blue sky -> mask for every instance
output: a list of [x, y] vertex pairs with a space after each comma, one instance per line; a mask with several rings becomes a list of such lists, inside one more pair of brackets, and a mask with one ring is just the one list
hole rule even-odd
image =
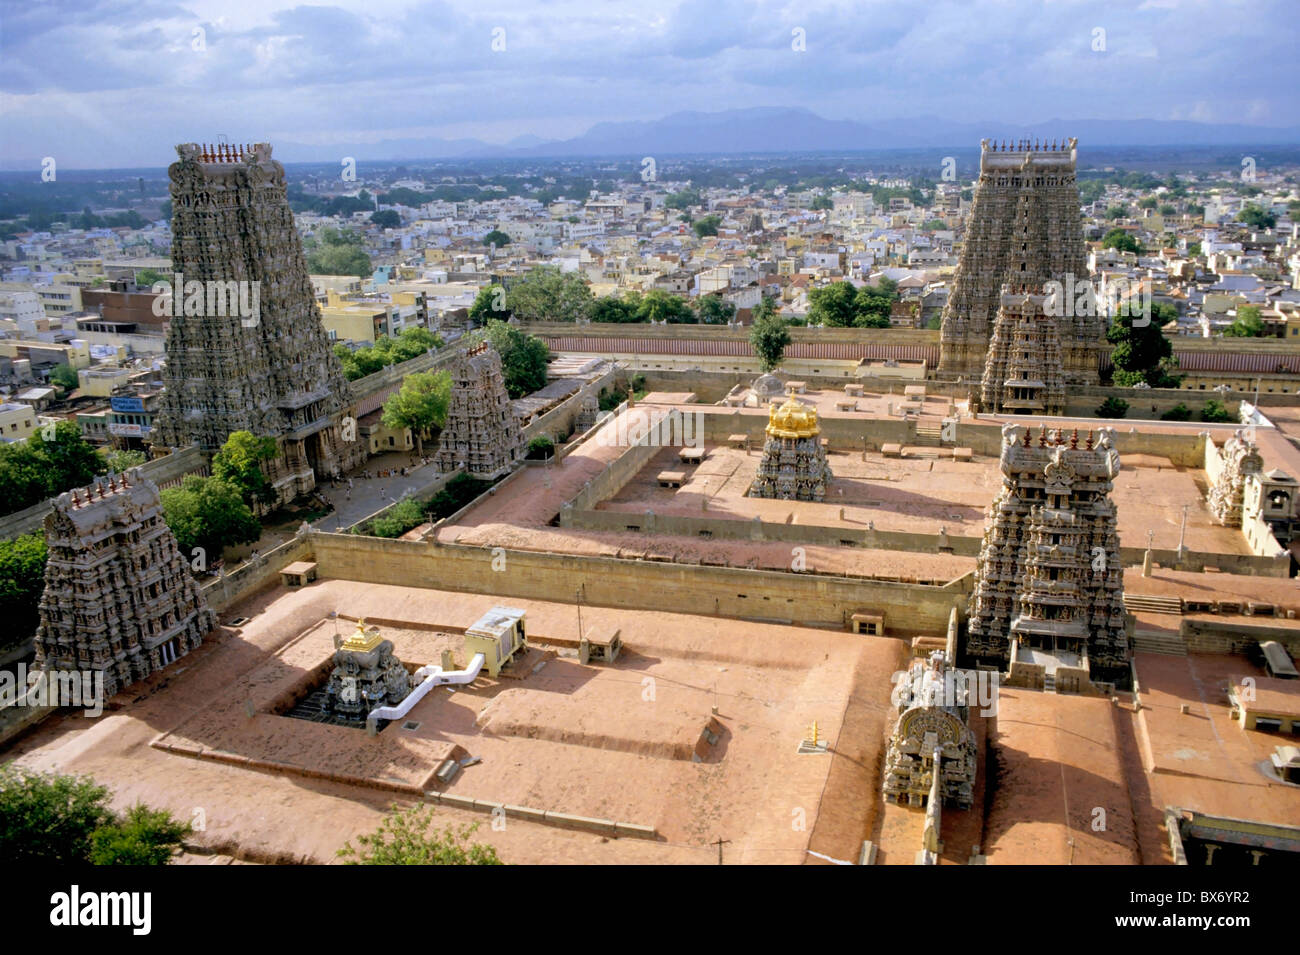
[[[68, 167], [166, 165], [180, 141], [289, 141], [314, 144], [361, 143], [394, 138], [469, 137], [500, 143], [524, 134], [565, 139], [605, 120], [652, 119], [678, 111], [800, 105], [829, 118], [877, 121], [906, 116], [1034, 122], [1056, 118], [1181, 119], [1273, 126], [1300, 125], [1295, 63], [1300, 17], [1294, 0], [1098, 2], [1094, 0], [973, 0], [928, 2], [711, 0], [414, 2], [379, 0], [302, 5], [242, 0], [72, 0], [32, 4], [5, 0], [0, 8], [0, 164], [52, 156]], [[804, 52], [794, 50], [796, 29], [803, 31]]]

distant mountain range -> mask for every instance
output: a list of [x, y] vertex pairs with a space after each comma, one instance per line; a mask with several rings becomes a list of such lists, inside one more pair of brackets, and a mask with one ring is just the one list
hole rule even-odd
[[276, 144], [276, 156], [287, 161], [337, 161], [341, 155], [363, 160], [392, 160], [434, 158], [498, 158], [677, 155], [690, 154], [828, 152], [893, 149], [974, 148], [982, 138], [1060, 140], [1074, 135], [1082, 146], [1207, 146], [1300, 144], [1300, 127], [1268, 127], [1183, 121], [1079, 119], [1027, 124], [952, 122], [929, 116], [867, 122], [826, 119], [805, 108], [757, 108], [715, 112], [680, 112], [655, 120], [598, 123], [578, 137], [564, 140], [547, 140], [525, 135], [500, 145], [473, 139], [392, 139], [370, 144], [338, 144], [315, 146], [286, 142]]

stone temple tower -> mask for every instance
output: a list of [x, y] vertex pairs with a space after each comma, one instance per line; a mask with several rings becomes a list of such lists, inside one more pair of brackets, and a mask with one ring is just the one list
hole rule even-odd
[[165, 387], [154, 443], [176, 449], [194, 444], [215, 452], [236, 429], [277, 439], [280, 455], [265, 467], [281, 503], [313, 489], [317, 475], [330, 475], [358, 464], [364, 457], [364, 444], [343, 437], [340, 420], [351, 413], [349, 388], [325, 333], [287, 196], [284, 171], [267, 144], [241, 147], [178, 145], [179, 160], [169, 167], [173, 244], [173, 305], [166, 343]]
[[163, 518], [158, 488], [137, 471], [100, 478], [89, 486], [59, 495], [44, 523], [48, 555], [36, 642], [37, 664], [56, 671], [87, 670], [104, 672], [104, 693], [109, 696], [142, 679], [198, 646], [217, 622]]
[[1061, 349], [1057, 324], [1045, 311], [1046, 296], [1038, 289], [1023, 287], [1017, 290], [1004, 286], [987, 353], [979, 397], [979, 410], [987, 413], [1063, 415], [1065, 410], [1065, 392], [1061, 364]]
[[[981, 166], [952, 292], [942, 315], [939, 376], [950, 380], [960, 376], [973, 383], [981, 377], [1003, 285], [1041, 287], [1049, 281], [1058, 281], [1070, 289], [1089, 279], [1081, 226], [1080, 204], [1075, 176], [1077, 152], [1075, 139], [1062, 144], [1021, 141], [1012, 145], [981, 142]], [[1108, 347], [1104, 339], [1107, 321], [1088, 308], [1085, 315], [1073, 315], [1074, 309], [1063, 309], [1057, 320], [1066, 384], [1096, 384], [1101, 360]]]
[[792, 396], [783, 404], [770, 406], [763, 455], [747, 493], [749, 497], [791, 500], [822, 501], [833, 477], [821, 439], [817, 411], [814, 406], [804, 404]]
[[1126, 682], [1131, 654], [1123, 596], [1123, 578], [1114, 506], [1109, 496], [1121, 465], [1110, 428], [1085, 436], [1041, 429], [1037, 435], [1021, 424], [1004, 425], [1000, 463], [1004, 485], [991, 505], [971, 599], [965, 653], [974, 663], [1009, 667], [1013, 645], [1083, 661], [1093, 682]]
[[440, 471], [447, 472], [461, 468], [474, 477], [491, 480], [508, 473], [524, 455], [522, 433], [504, 384], [500, 355], [488, 343], [482, 342], [458, 356], [449, 367], [452, 383], [450, 405], [435, 460]]

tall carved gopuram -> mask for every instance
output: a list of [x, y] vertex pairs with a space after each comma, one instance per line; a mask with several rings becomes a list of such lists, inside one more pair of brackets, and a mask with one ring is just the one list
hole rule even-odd
[[987, 413], [1062, 415], [1065, 411], [1065, 392], [1059, 334], [1056, 322], [1047, 314], [1047, 296], [1038, 289], [1004, 287], [986, 358], [979, 398], [979, 410]]
[[[1052, 280], [1074, 289], [1089, 278], [1075, 173], [1077, 156], [1076, 139], [1062, 144], [1023, 140], [1009, 145], [982, 141], [980, 171], [951, 294], [942, 316], [939, 377], [977, 382], [982, 376], [1003, 285], [1039, 287]], [[1057, 318], [1063, 373], [1066, 384], [1097, 384], [1102, 356], [1106, 353], [1106, 320], [1087, 309], [1064, 309]]]
[[103, 671], [105, 695], [111, 695], [142, 679], [198, 646], [217, 623], [163, 518], [158, 488], [137, 471], [97, 479], [92, 485], [59, 495], [44, 523], [48, 554], [36, 642], [36, 662], [47, 669], [61, 671]]
[[173, 290], [173, 307], [166, 342], [165, 388], [155, 435], [156, 445], [177, 448], [195, 444], [215, 452], [236, 429], [277, 439], [280, 454], [264, 467], [282, 503], [313, 489], [318, 476], [332, 476], [363, 461], [365, 444], [344, 438], [341, 420], [351, 413], [349, 388], [323, 326], [288, 200], [283, 166], [272, 158], [268, 143], [245, 147], [178, 145], [179, 160], [168, 167], [172, 205], [173, 269], [183, 286]]
[[505, 387], [500, 356], [488, 343], [482, 342], [459, 355], [449, 366], [452, 385], [448, 415], [442, 431], [435, 461], [441, 471], [448, 472], [461, 468], [474, 477], [491, 480], [510, 472], [524, 455], [522, 432]]
[[965, 652], [971, 662], [1008, 668], [1015, 642], [1024, 648], [1074, 656], [1088, 668], [1092, 682], [1125, 682], [1131, 655], [1123, 596], [1123, 578], [1114, 504], [1109, 497], [1121, 463], [1110, 428], [1083, 435], [1010, 424], [1004, 426], [1000, 465], [1004, 484], [990, 508], [972, 592]]

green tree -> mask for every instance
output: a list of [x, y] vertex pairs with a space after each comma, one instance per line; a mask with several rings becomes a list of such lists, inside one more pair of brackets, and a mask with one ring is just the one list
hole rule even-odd
[[1106, 398], [1095, 410], [1096, 416], [1100, 418], [1112, 418], [1117, 419], [1125, 417], [1129, 408], [1129, 403], [1122, 399], [1111, 396]]
[[188, 560], [193, 556], [195, 548], [200, 548], [210, 561], [227, 547], [256, 541], [261, 536], [261, 525], [242, 497], [238, 487], [219, 478], [187, 475], [180, 486], [161, 490], [161, 499], [165, 521], [176, 537], [179, 550]]
[[855, 300], [856, 315], [854, 325], [864, 327], [888, 328], [891, 324], [890, 317], [893, 305], [898, 298], [897, 283], [882, 276], [875, 287], [869, 285], [858, 288]]
[[736, 306], [719, 295], [703, 295], [697, 300], [695, 309], [699, 322], [703, 324], [727, 324], [735, 318]]
[[1200, 421], [1214, 423], [1226, 423], [1234, 420], [1233, 416], [1228, 412], [1222, 401], [1215, 399], [1210, 399], [1205, 402], [1199, 414]]
[[74, 390], [79, 386], [79, 377], [76, 371], [66, 364], [61, 364], [53, 367], [49, 377], [51, 382], [67, 392]]
[[1122, 229], [1116, 228], [1107, 232], [1102, 241], [1102, 248], [1113, 248], [1123, 252], [1129, 252], [1139, 254], [1143, 251], [1141, 244], [1133, 235]]
[[1186, 405], [1181, 402], [1161, 415], [1161, 420], [1176, 421], [1189, 421], [1192, 417], [1192, 410]]
[[355, 850], [349, 841], [337, 854], [349, 864], [380, 865], [503, 865], [492, 845], [468, 842], [478, 827], [478, 823], [457, 827], [449, 825], [441, 832], [433, 828], [434, 814], [431, 807], [420, 805], [404, 811], [394, 805], [375, 833], [357, 837], [360, 848]]
[[1155, 304], [1149, 319], [1131, 316], [1126, 305], [1122, 305], [1107, 332], [1107, 339], [1114, 346], [1110, 357], [1114, 366], [1113, 380], [1118, 386], [1127, 387], [1143, 381], [1152, 387], [1177, 387], [1181, 379], [1171, 373], [1177, 366], [1177, 360], [1173, 355], [1172, 345], [1162, 331], [1162, 325], [1176, 317], [1176, 310], [1171, 306]]
[[554, 442], [549, 436], [543, 434], [535, 437], [529, 442], [528, 449], [528, 454], [529, 458], [546, 459], [552, 457], [554, 453]]
[[678, 296], [661, 289], [651, 289], [640, 298], [637, 311], [638, 319], [645, 322], [658, 321], [666, 321], [673, 324], [696, 323], [697, 317], [685, 300]]
[[498, 229], [493, 229], [484, 236], [483, 241], [483, 245], [494, 245], [499, 248], [505, 247], [510, 244], [512, 240], [508, 234]]
[[481, 327], [491, 320], [508, 320], [511, 316], [505, 288], [497, 284], [490, 284], [481, 288], [469, 310], [469, 317], [474, 326]]
[[748, 339], [758, 358], [763, 372], [771, 372], [780, 365], [783, 360], [785, 348], [791, 343], [791, 336], [786, 322], [774, 313], [757, 314]]
[[808, 319], [810, 324], [821, 324], [834, 327], [849, 327], [854, 324], [857, 316], [857, 290], [850, 282], [843, 281], [810, 290], [808, 296], [810, 305]]
[[109, 790], [87, 777], [46, 774], [22, 769], [10, 763], [0, 767], [0, 855], [10, 866], [36, 863], [74, 865], [88, 862], [92, 833], [114, 819], [109, 804]]
[[717, 236], [719, 227], [721, 223], [720, 217], [716, 215], [707, 215], [695, 221], [692, 225], [692, 229], [699, 238], [703, 238], [707, 236]]
[[1252, 229], [1263, 230], [1275, 228], [1277, 220], [1276, 215], [1254, 203], [1247, 203], [1243, 207], [1237, 218]]
[[704, 203], [698, 190], [685, 189], [668, 195], [665, 200], [665, 206], [670, 209], [682, 211], [694, 206], [699, 206]]
[[181, 848], [183, 839], [192, 831], [190, 824], [175, 820], [168, 810], [154, 810], [138, 802], [121, 818], [100, 827], [91, 834], [89, 860], [96, 865], [166, 865]]
[[0, 638], [0, 649], [6, 649], [23, 641], [34, 633], [39, 622], [38, 603], [43, 590], [47, 551], [42, 533], [32, 533], [0, 541], [0, 618], [5, 621], [4, 636]]
[[1128, 208], [1122, 205], [1115, 205], [1108, 207], [1105, 211], [1105, 218], [1113, 220], [1126, 217], [1128, 214]]
[[445, 422], [449, 407], [451, 388], [451, 377], [446, 371], [432, 372], [416, 372], [405, 377], [399, 391], [389, 396], [383, 407], [382, 421], [385, 426], [394, 429], [409, 428], [416, 441], [418, 454], [423, 454], [423, 438], [435, 428], [440, 429]]
[[547, 367], [550, 356], [549, 348], [541, 338], [527, 333], [516, 327], [500, 321], [492, 321], [483, 331], [474, 333], [475, 340], [487, 340], [500, 355], [505, 386], [511, 398], [519, 398], [532, 393], [545, 386], [547, 379]]
[[401, 218], [399, 213], [394, 210], [381, 210], [372, 213], [370, 217], [371, 223], [382, 228], [398, 228], [401, 224]]
[[108, 470], [114, 473], [123, 473], [146, 463], [147, 457], [142, 451], [125, 449], [126, 450], [111, 450], [104, 455]]
[[425, 511], [420, 502], [413, 498], [407, 496], [387, 510], [384, 514], [370, 522], [369, 532], [373, 537], [396, 538], [427, 521]]
[[1261, 311], [1258, 306], [1244, 305], [1237, 308], [1237, 314], [1234, 322], [1224, 330], [1224, 335], [1230, 337], [1262, 337], [1272, 334], [1261, 318]]
[[816, 211], [830, 210], [834, 207], [832, 199], [824, 194], [815, 197], [811, 204], [811, 210]]
[[231, 433], [222, 448], [212, 459], [212, 476], [227, 482], [239, 490], [242, 500], [251, 508], [270, 505], [275, 499], [275, 491], [262, 468], [262, 462], [275, 458], [277, 451], [276, 441], [272, 438], [255, 436], [250, 432], [242, 430]]
[[505, 304], [511, 315], [525, 321], [575, 322], [589, 317], [594, 299], [589, 287], [580, 274], [563, 272], [555, 267], [540, 266], [533, 269], [507, 290]]
[[314, 274], [349, 275], [364, 279], [372, 277], [373, 269], [370, 259], [362, 247], [360, 236], [349, 230], [341, 231], [326, 227], [320, 230], [319, 234], [303, 243], [309, 271]]
[[638, 313], [640, 305], [640, 296], [627, 296], [611, 295], [597, 299], [593, 302], [590, 314], [590, 320], [595, 323], [635, 323], [641, 320]]

